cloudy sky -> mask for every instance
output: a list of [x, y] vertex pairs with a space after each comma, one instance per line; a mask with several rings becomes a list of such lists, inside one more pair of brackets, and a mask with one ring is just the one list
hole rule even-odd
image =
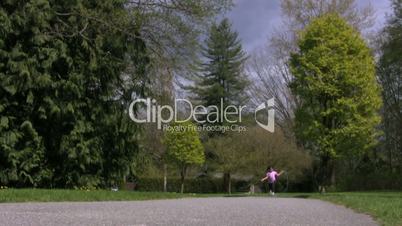
[[[236, 6], [227, 15], [231, 20], [235, 29], [239, 32], [240, 38], [242, 39], [245, 50], [249, 52], [264, 45], [269, 37], [272, 33], [273, 29], [281, 24], [280, 0], [234, 0]], [[379, 28], [383, 26], [387, 15], [392, 11], [390, 7], [390, 0], [357, 0], [358, 6], [364, 6], [371, 3], [376, 12], [376, 23], [375, 28]]]

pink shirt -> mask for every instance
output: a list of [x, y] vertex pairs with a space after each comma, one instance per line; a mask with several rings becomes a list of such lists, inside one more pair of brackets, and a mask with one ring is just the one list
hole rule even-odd
[[279, 175], [274, 169], [273, 171], [269, 172], [268, 171], [266, 175], [268, 179], [268, 183], [274, 183]]

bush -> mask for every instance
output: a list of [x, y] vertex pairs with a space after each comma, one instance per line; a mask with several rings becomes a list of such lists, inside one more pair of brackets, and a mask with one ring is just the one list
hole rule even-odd
[[[223, 185], [223, 178], [198, 177], [200, 178], [190, 178], [185, 180], [185, 193], [226, 193], [225, 189]], [[301, 181], [297, 182], [293, 181], [290, 181], [286, 189], [287, 182], [286, 179], [280, 179], [276, 185], [276, 191], [281, 192], [309, 192], [313, 191], [312, 181]], [[163, 178], [139, 178], [136, 182], [135, 190], [142, 191], [163, 191]], [[232, 179], [232, 192], [248, 192], [250, 187], [250, 181]], [[167, 191], [172, 192], [180, 192], [180, 178], [168, 178], [167, 185]], [[258, 183], [254, 185], [257, 186], [264, 192], [267, 192], [267, 183]]]
[[[306, 180], [294, 181], [290, 180], [287, 182], [285, 178], [281, 178], [276, 182], [275, 187], [275, 191], [278, 192], [313, 192], [314, 190], [313, 184], [312, 181], [305, 179]], [[258, 185], [262, 192], [268, 192], [268, 186], [267, 182], [266, 182], [258, 184]]]
[[401, 175], [397, 173], [381, 172], [376, 172], [374, 173], [358, 174], [346, 175], [342, 178], [339, 178], [337, 182], [337, 189], [341, 191], [358, 191], [381, 190], [402, 190], [402, 179]]
[[[223, 178], [218, 178], [201, 177], [197, 178], [193, 178], [185, 179], [185, 193], [224, 193], [225, 191], [223, 185]], [[141, 191], [163, 191], [163, 178], [139, 178], [137, 182], [136, 190]], [[239, 180], [232, 180], [232, 192], [241, 192], [248, 191], [249, 187], [247, 181]], [[167, 192], [180, 192], [180, 178], [168, 178], [167, 183]]]

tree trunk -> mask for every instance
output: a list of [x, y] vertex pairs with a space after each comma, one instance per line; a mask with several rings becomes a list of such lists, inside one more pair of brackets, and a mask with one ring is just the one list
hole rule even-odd
[[164, 175], [163, 190], [165, 192], [167, 192], [167, 165], [165, 162], [163, 166], [164, 170]]
[[252, 194], [256, 193], [255, 192], [255, 185], [253, 184], [251, 184], [249, 193]]
[[335, 160], [332, 160], [330, 166], [331, 175], [330, 178], [330, 186], [333, 187], [336, 185], [336, 165]]
[[388, 148], [389, 152], [389, 157], [388, 155], [389, 161], [389, 168], [391, 173], [393, 170], [393, 162], [392, 161], [393, 157], [392, 153], [393, 155], [392, 151], [393, 152], [392, 148]]
[[231, 176], [230, 172], [225, 172], [223, 178], [223, 187], [224, 191], [229, 193], [230, 195], [231, 191]]
[[320, 193], [325, 193], [327, 189], [331, 184], [331, 179], [332, 174], [331, 169], [331, 161], [329, 156], [327, 155], [323, 155], [322, 157], [321, 155], [321, 160], [319, 168], [319, 189]]
[[231, 176], [229, 172], [228, 181], [228, 193], [231, 194]]
[[184, 191], [184, 181], [186, 173], [186, 169], [187, 167], [186, 165], [182, 167], [181, 172], [181, 192], [183, 195]]

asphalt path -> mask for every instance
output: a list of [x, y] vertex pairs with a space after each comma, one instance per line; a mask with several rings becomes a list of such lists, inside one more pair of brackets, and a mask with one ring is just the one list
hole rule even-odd
[[0, 204], [0, 225], [39, 225], [43, 226], [52, 225], [132, 225], [136, 226], [155, 225], [234, 225], [245, 226], [250, 225], [297, 226], [307, 225], [328, 226], [334, 225], [351, 226], [365, 226], [378, 225], [370, 216], [358, 213], [344, 207], [319, 200], [292, 198], [258, 197], [218, 197], [216, 198], [190, 198], [163, 200], [116, 202], [70, 202], [48, 203], [12, 203]]

